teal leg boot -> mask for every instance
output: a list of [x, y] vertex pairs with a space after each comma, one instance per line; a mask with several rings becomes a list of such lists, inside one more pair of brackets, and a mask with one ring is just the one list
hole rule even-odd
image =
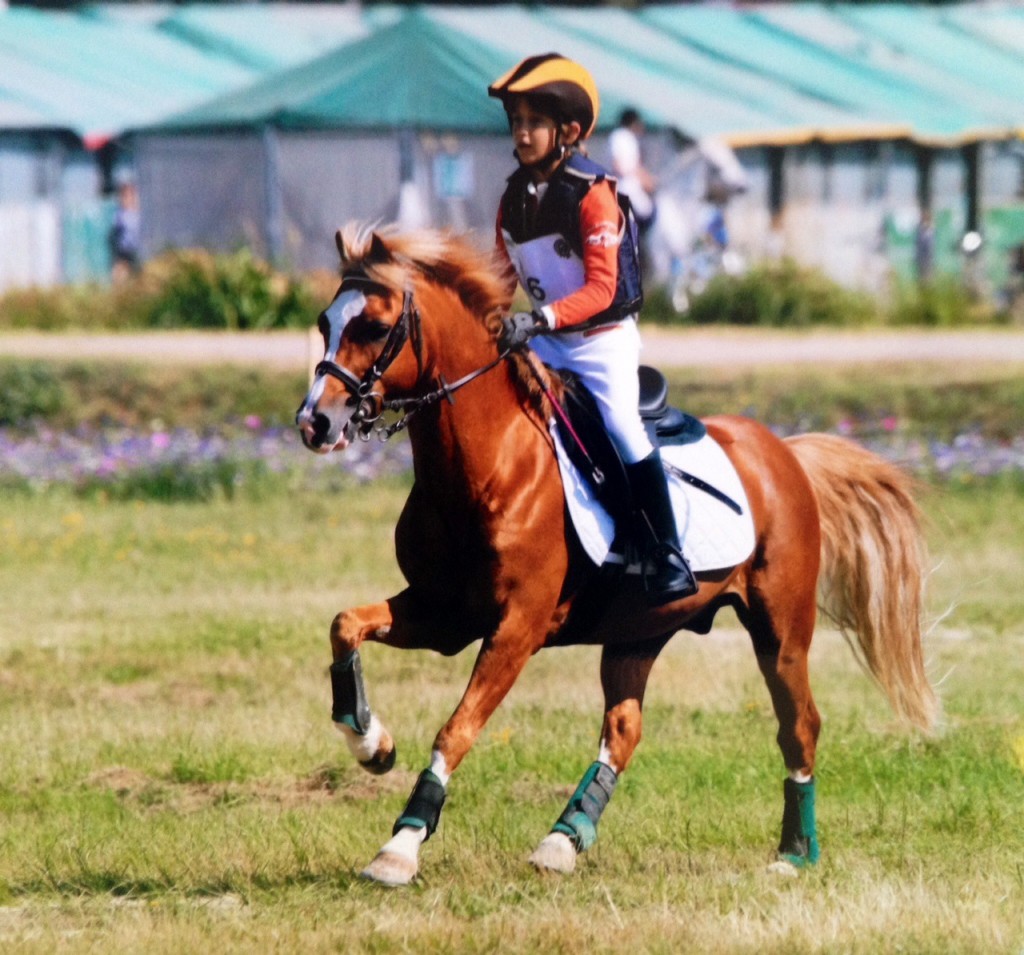
[[790, 778], [784, 782], [784, 808], [781, 839], [778, 849], [779, 858], [790, 863], [797, 868], [803, 868], [817, 863], [820, 853], [816, 831], [815, 806], [815, 783], [814, 779], [804, 783], [797, 782]]

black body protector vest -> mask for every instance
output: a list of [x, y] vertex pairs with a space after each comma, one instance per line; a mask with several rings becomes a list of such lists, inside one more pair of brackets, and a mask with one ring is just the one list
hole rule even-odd
[[[580, 204], [590, 188], [605, 179], [615, 182], [603, 167], [583, 156], [573, 153], [550, 179], [538, 205], [528, 170], [521, 168], [511, 175], [501, 202], [502, 231], [507, 250], [521, 282], [536, 310], [574, 291], [584, 285], [583, 250], [580, 222]], [[637, 225], [628, 198], [617, 194], [620, 209], [617, 286], [612, 305], [584, 322], [559, 331], [576, 332], [598, 325], [617, 321], [638, 313], [643, 301]]]

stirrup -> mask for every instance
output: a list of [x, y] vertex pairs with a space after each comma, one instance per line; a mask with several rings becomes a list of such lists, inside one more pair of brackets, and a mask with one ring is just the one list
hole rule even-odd
[[681, 551], [667, 543], [659, 543], [652, 549], [649, 558], [653, 566], [644, 573], [644, 585], [649, 601], [656, 606], [693, 596], [699, 591], [699, 586], [689, 565]]

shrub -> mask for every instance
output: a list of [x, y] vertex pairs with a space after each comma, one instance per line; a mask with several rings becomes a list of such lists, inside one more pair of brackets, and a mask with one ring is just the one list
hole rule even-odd
[[942, 274], [923, 284], [908, 282], [899, 283], [895, 288], [888, 314], [889, 323], [897, 326], [960, 327], [981, 324], [1006, 323], [1010, 320], [1008, 314], [997, 314], [992, 307], [978, 302], [961, 280], [952, 275]]
[[54, 367], [42, 362], [13, 361], [0, 363], [0, 426], [14, 426], [21, 425], [34, 418], [48, 418], [60, 412], [66, 403], [66, 391]]
[[10, 290], [0, 298], [0, 328], [43, 331], [54, 331], [139, 328], [145, 326], [144, 289], [135, 282], [115, 289], [94, 284], [43, 289], [36, 288]]
[[192, 251], [170, 253], [154, 262], [148, 270], [147, 281], [158, 286], [148, 305], [147, 325], [158, 328], [213, 328], [233, 330], [268, 329], [309, 324], [314, 311], [311, 293], [297, 281], [276, 273], [244, 248], [231, 255], [214, 256], [207, 253]]
[[[140, 274], [115, 287], [92, 285], [11, 291], [0, 297], [0, 329], [31, 329], [48, 331], [163, 328], [192, 328], [238, 330], [308, 327], [336, 289], [337, 275], [325, 270], [297, 278], [273, 269], [245, 248], [225, 256], [192, 249], [169, 252], [148, 262]], [[895, 285], [888, 306], [864, 292], [850, 290], [817, 271], [786, 260], [757, 266], [740, 276], [717, 275], [700, 295], [694, 295], [686, 313], [677, 313], [667, 290], [650, 284], [641, 316], [645, 322], [691, 325], [719, 324], [774, 328], [835, 327], [881, 324], [945, 327], [972, 326], [1015, 321], [1010, 308], [1001, 313], [974, 298], [955, 276], [940, 276], [927, 286], [905, 283]]]
[[862, 326], [878, 320], [878, 310], [871, 296], [841, 286], [817, 270], [804, 268], [788, 259], [781, 262], [758, 266], [739, 276], [718, 275], [710, 281], [706, 290], [694, 299], [686, 315], [686, 321], [697, 325], [723, 323], [732, 325], [786, 328], [801, 328], [815, 325], [838, 326]]
[[14, 289], [0, 297], [0, 328], [49, 331], [162, 328], [261, 329], [309, 326], [321, 306], [315, 304], [326, 285], [318, 275], [305, 282], [276, 271], [244, 249], [227, 256], [192, 250], [169, 252], [150, 261], [139, 274], [116, 286], [84, 285], [45, 289]]

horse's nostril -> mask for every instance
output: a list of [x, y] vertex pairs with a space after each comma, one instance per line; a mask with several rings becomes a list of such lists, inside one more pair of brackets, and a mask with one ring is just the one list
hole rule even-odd
[[321, 413], [315, 413], [312, 417], [311, 422], [313, 435], [318, 440], [323, 440], [330, 430], [330, 421], [328, 417]]

